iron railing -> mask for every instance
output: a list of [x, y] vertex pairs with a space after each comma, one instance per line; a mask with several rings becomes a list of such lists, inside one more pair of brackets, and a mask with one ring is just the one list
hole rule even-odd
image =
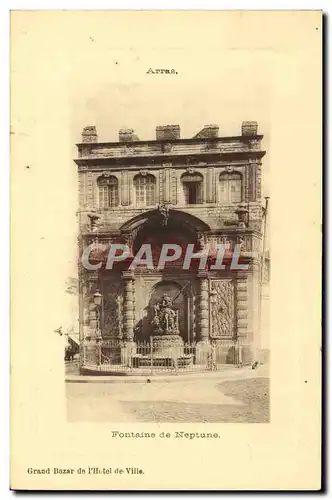
[[241, 367], [243, 363], [243, 351], [246, 346], [242, 345], [240, 339], [228, 338], [195, 343], [184, 343], [179, 345], [157, 348], [152, 336], [149, 341], [126, 342], [120, 339], [94, 339], [82, 341], [80, 351], [80, 364], [82, 371], [91, 371], [111, 373], [154, 374], [168, 372], [170, 373], [216, 371], [221, 369], [228, 365]]

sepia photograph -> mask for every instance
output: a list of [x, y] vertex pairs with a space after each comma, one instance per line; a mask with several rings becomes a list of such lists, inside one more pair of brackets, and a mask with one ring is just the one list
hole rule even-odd
[[13, 489], [64, 490], [246, 490], [319, 488], [321, 467], [321, 221], [321, 66], [322, 14], [317, 11], [15, 11], [11, 17], [12, 307], [11, 364], [11, 481]]
[[[77, 297], [79, 322], [66, 331], [57, 331], [66, 338], [65, 359], [68, 421], [95, 420], [155, 422], [269, 422], [269, 334], [268, 327], [270, 251], [267, 232], [269, 197], [264, 190], [264, 160], [267, 152], [262, 144], [264, 134], [256, 120], [238, 123], [237, 135], [219, 135], [219, 124], [205, 125], [190, 137], [181, 135], [180, 124], [156, 125], [154, 137], [142, 141], [133, 128], [121, 128], [116, 141], [99, 140], [97, 125], [88, 125], [83, 128], [75, 159], [78, 183], [79, 260], [77, 278], [70, 280], [67, 292]], [[178, 106], [183, 108], [187, 96], [178, 94]], [[188, 128], [196, 126], [188, 121]]]

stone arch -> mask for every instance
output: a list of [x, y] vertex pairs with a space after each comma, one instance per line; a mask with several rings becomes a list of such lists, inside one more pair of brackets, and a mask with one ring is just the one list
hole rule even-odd
[[135, 217], [123, 225], [120, 229], [130, 243], [134, 256], [142, 245], [147, 243], [151, 245], [154, 263], [159, 257], [163, 244], [178, 244], [182, 249], [182, 256], [184, 256], [187, 245], [192, 244], [196, 245], [195, 251], [199, 251], [199, 235], [204, 232], [210, 230], [209, 226], [198, 218], [192, 215], [181, 211], [173, 210], [169, 210], [169, 213], [166, 224], [159, 210], [151, 210]]
[[[177, 210], [173, 209], [169, 209], [169, 221], [175, 220], [182, 224], [190, 227], [194, 231], [200, 232], [204, 232], [210, 230], [210, 226], [205, 222], [199, 218], [195, 216], [184, 211]], [[157, 209], [152, 209], [140, 214], [125, 222], [120, 228], [120, 232], [128, 232], [132, 231], [136, 229], [142, 225], [153, 219], [156, 221], [161, 220], [160, 211]]]

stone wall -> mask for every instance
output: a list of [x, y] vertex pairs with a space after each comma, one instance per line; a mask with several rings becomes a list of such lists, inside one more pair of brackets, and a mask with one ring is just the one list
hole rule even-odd
[[[203, 179], [203, 202], [196, 205], [185, 205], [183, 186], [181, 176], [187, 173], [188, 169], [173, 169], [168, 167], [162, 170], [149, 169], [149, 173], [155, 176], [156, 184], [156, 202], [154, 206], [138, 208], [135, 200], [134, 177], [142, 171], [138, 170], [122, 171], [110, 170], [106, 172], [117, 178], [118, 182], [119, 204], [116, 208], [105, 209], [99, 207], [99, 196], [97, 180], [103, 174], [104, 170], [94, 171], [79, 171], [79, 178], [80, 226], [80, 230], [86, 231], [89, 224], [88, 213], [95, 210], [101, 215], [98, 224], [102, 230], [119, 228], [123, 223], [142, 212], [155, 208], [157, 204], [169, 203], [173, 208], [182, 210], [200, 218], [209, 225], [211, 229], [223, 227], [237, 222], [237, 217], [235, 213], [238, 203], [222, 204], [220, 200], [219, 180], [220, 174], [227, 169], [220, 167], [215, 167], [190, 169], [190, 172], [202, 175]], [[262, 213], [261, 208], [261, 200], [256, 196], [261, 193], [257, 182], [254, 190], [252, 182], [246, 175], [246, 168], [254, 169], [259, 167], [251, 165], [232, 167], [231, 171], [241, 173], [243, 177], [242, 200], [249, 207], [249, 227], [260, 230]]]
[[[259, 336], [259, 269], [257, 257], [261, 251], [262, 209], [261, 190], [262, 164], [261, 160], [265, 153], [260, 148], [262, 136], [257, 136], [257, 122], [243, 122], [240, 137], [218, 138], [218, 125], [205, 126], [193, 139], [180, 139], [180, 127], [176, 125], [156, 127], [156, 141], [140, 141], [132, 128], [119, 130], [119, 143], [98, 143], [96, 127], [86, 127], [82, 136], [82, 144], [78, 145], [79, 158], [75, 160], [78, 166], [79, 211], [79, 228], [81, 241], [88, 245], [94, 240], [89, 214], [97, 214], [95, 233], [99, 235], [99, 240], [107, 244], [114, 240], [124, 224], [139, 215], [155, 210], [159, 204], [168, 204], [171, 210], [180, 211], [194, 216], [209, 228], [208, 235], [209, 244], [218, 243], [224, 238], [233, 244], [240, 241], [250, 261], [249, 271], [234, 272], [198, 273], [192, 270], [186, 275], [172, 270], [167, 278], [181, 285], [190, 282], [190, 309], [186, 316], [192, 316], [191, 323], [183, 323], [181, 327], [188, 330], [191, 339], [203, 343], [213, 338], [238, 336], [243, 346], [243, 363], [250, 363], [262, 347], [266, 348], [266, 341]], [[92, 294], [100, 287], [104, 298], [103, 335], [133, 341], [138, 323], [146, 321], [147, 308], [155, 288], [166, 277], [154, 272], [149, 273], [138, 270], [134, 273], [126, 271], [104, 276], [95, 272], [84, 272], [80, 309], [83, 338], [96, 335], [96, 312]], [[221, 203], [220, 173], [241, 173], [242, 179], [241, 203], [248, 209], [248, 217], [243, 228], [239, 227], [236, 211], [240, 203]], [[138, 207], [135, 197], [134, 179], [137, 174], [152, 174], [155, 178], [156, 197], [154, 206]], [[99, 206], [98, 179], [102, 176], [114, 176], [118, 183], [118, 206], [106, 209]], [[203, 178], [202, 202], [194, 205], [186, 205], [181, 177], [184, 175], [197, 175]], [[214, 307], [210, 301], [211, 291], [215, 294], [216, 301]]]

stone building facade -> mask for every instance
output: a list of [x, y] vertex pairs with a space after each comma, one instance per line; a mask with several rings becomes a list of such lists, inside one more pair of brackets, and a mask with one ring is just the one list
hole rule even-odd
[[[261, 139], [256, 122], [243, 122], [240, 135], [232, 137], [219, 137], [217, 125], [206, 126], [191, 139], [181, 138], [179, 125], [157, 126], [155, 139], [141, 141], [132, 129], [119, 130], [119, 142], [99, 142], [95, 126], [85, 127], [82, 133], [82, 142], [78, 144], [78, 156], [75, 160], [78, 170], [79, 204], [79, 245], [81, 254], [88, 245], [95, 244], [90, 256], [90, 262], [104, 261], [111, 243], [122, 242], [131, 246], [132, 258], [143, 243], [151, 243], [154, 257], [158, 255], [163, 243], [178, 243], [182, 248], [193, 243], [196, 251], [203, 252], [209, 248], [209, 259], [213, 257], [213, 250], [218, 243], [225, 244], [231, 253], [236, 244], [240, 245], [242, 262], [248, 264], [248, 270], [233, 270], [228, 266], [223, 270], [200, 269], [194, 264], [185, 271], [180, 260], [167, 264], [163, 270], [151, 269], [140, 266], [133, 271], [129, 270], [128, 260], [110, 269], [88, 270], [79, 263], [80, 301], [80, 341], [93, 341], [98, 336], [104, 339], [121, 339], [126, 346], [148, 339], [151, 334], [151, 317], [153, 306], [165, 292], [176, 298], [174, 304], [179, 313], [180, 333], [185, 342], [194, 343], [204, 349], [206, 343], [237, 339], [241, 340], [243, 362], [253, 362], [259, 350], [259, 319], [260, 275], [262, 240], [262, 200], [261, 193], [262, 159], [266, 153], [261, 150]], [[101, 312], [96, 311], [94, 296], [97, 289], [103, 298]]]

